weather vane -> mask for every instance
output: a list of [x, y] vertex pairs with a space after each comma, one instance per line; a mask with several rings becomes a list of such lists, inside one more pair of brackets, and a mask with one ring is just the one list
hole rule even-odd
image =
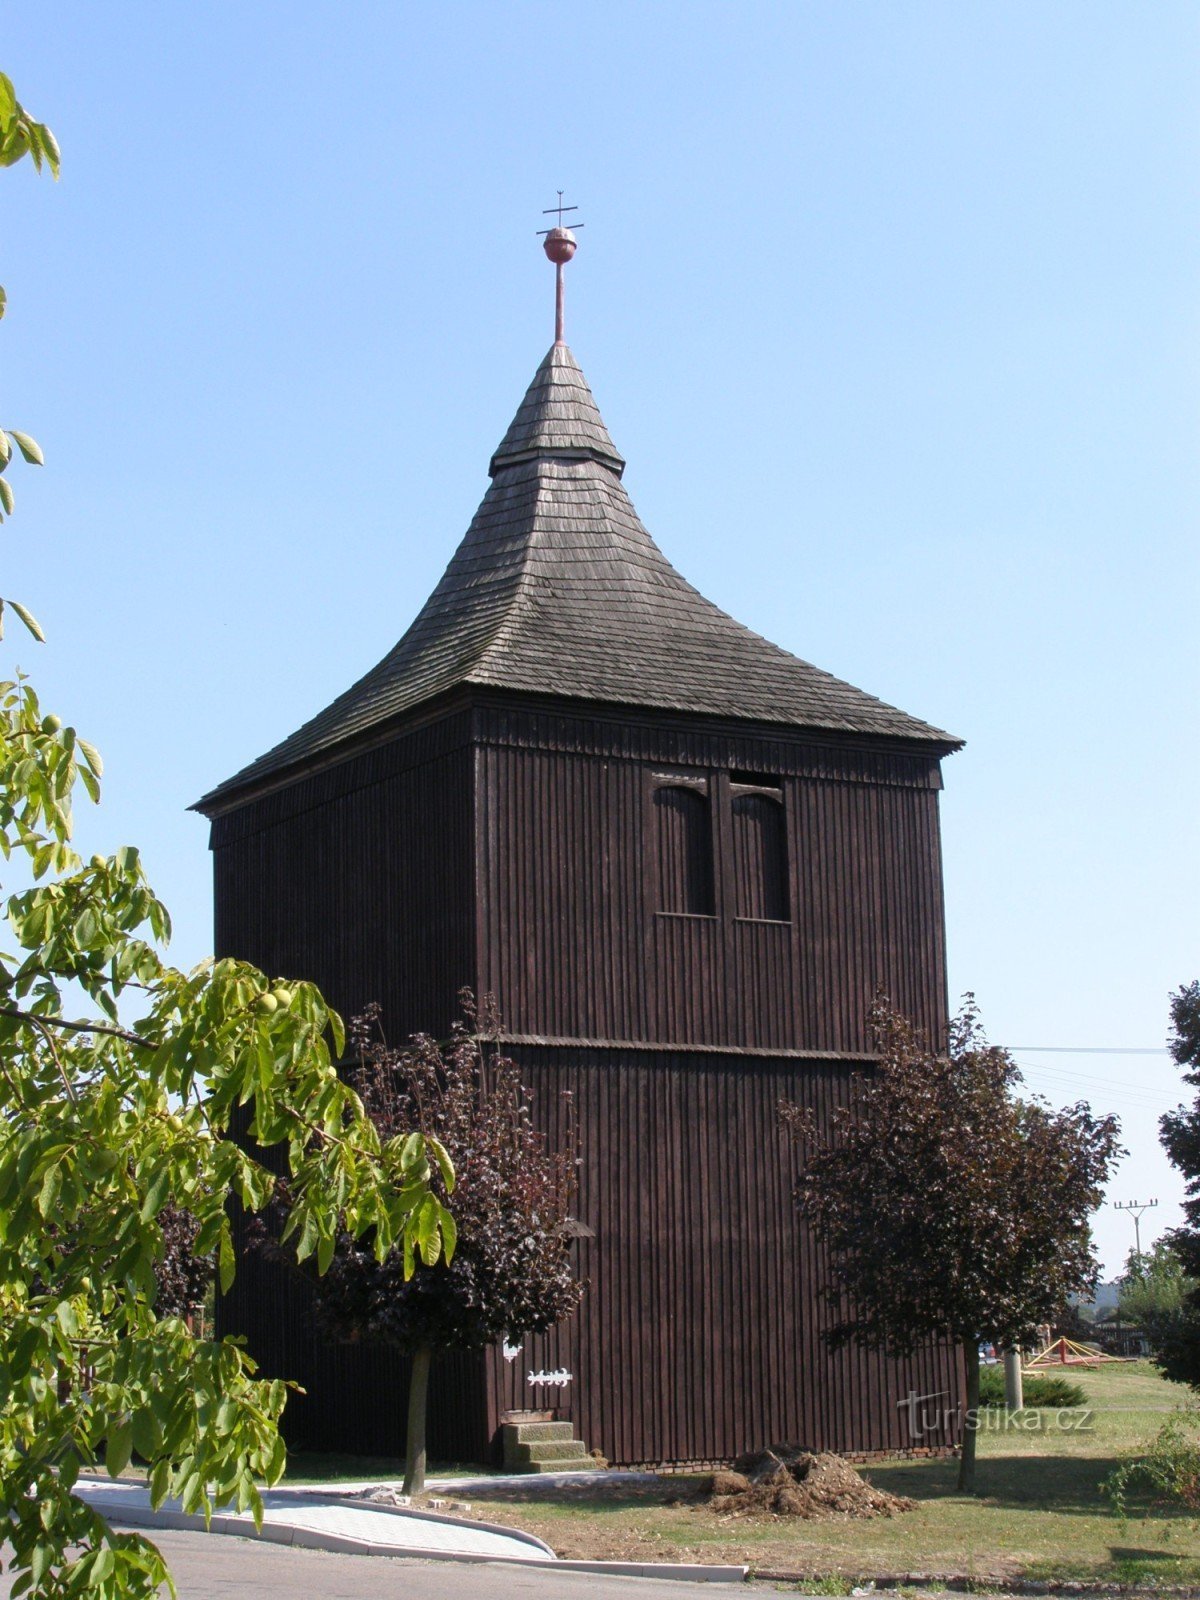
[[[563, 206], [563, 191], [557, 191], [558, 201], [556, 206], [544, 209], [543, 215], [557, 214], [557, 225], [551, 228], [537, 231], [544, 241], [544, 249], [547, 256], [556, 265], [556, 319], [555, 344], [564, 345], [564, 287], [563, 266], [573, 258], [578, 244], [572, 231], [563, 225], [563, 213], [578, 211], [578, 205]], [[576, 222], [574, 228], [581, 228], [585, 224]]]

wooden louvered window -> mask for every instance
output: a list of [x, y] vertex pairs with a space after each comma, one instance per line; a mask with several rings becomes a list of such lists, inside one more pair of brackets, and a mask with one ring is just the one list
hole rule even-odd
[[711, 916], [715, 914], [712, 830], [708, 795], [703, 787], [669, 784], [656, 787], [653, 793], [657, 843], [659, 890], [659, 910], [669, 913]]
[[735, 915], [740, 918], [783, 922], [789, 920], [788, 874], [785, 813], [781, 793], [757, 789], [749, 793], [731, 784], [735, 903]]

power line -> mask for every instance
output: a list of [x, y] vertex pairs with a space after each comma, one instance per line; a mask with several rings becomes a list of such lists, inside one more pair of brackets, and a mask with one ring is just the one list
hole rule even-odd
[[[1049, 1067], [1038, 1064], [1018, 1063], [1022, 1071], [1060, 1080], [1090, 1084], [1117, 1092], [1130, 1092], [1157, 1101], [1164, 1097], [1156, 1090], [1144, 1085], [1126, 1083], [1122, 1080], [1114, 1081], [1095, 1074], [1073, 1072], [1067, 1069]], [[1173, 1085], [1167, 1098], [1178, 1097], [1177, 1087]]]
[[1128, 1094], [1155, 1106], [1179, 1099], [1179, 1085], [1170, 1085], [1170, 1091], [1163, 1093], [1143, 1083], [1127, 1083], [1121, 1078], [1105, 1078], [1091, 1072], [1073, 1072], [1067, 1067], [1044, 1067], [1038, 1062], [1020, 1061], [1018, 1065], [1023, 1077], [1053, 1078], [1055, 1083], [1079, 1083], [1103, 1090], [1110, 1094]]
[[1167, 1055], [1171, 1053], [1164, 1047], [1037, 1047], [1012, 1045], [1004, 1047], [1013, 1052], [1036, 1053], [1062, 1053], [1100, 1055]]

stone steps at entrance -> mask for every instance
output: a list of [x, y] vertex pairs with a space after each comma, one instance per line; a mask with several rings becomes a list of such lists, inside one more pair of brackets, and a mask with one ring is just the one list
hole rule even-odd
[[568, 1422], [542, 1422], [506, 1423], [502, 1425], [503, 1460], [507, 1470], [518, 1472], [544, 1472], [591, 1466], [593, 1462], [585, 1443], [575, 1438], [572, 1424]]

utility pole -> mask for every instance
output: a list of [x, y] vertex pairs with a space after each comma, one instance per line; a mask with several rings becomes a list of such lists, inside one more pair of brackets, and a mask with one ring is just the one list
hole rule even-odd
[[1156, 1199], [1143, 1203], [1133, 1200], [1129, 1202], [1114, 1202], [1114, 1209], [1131, 1212], [1135, 1229], [1135, 1249], [1139, 1264], [1139, 1273], [1141, 1270], [1140, 1221], [1143, 1214], [1148, 1210], [1157, 1207], [1158, 1203]]

